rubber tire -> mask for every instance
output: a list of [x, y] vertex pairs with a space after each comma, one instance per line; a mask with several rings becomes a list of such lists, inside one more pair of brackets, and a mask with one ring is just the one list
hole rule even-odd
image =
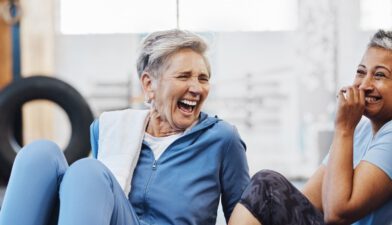
[[68, 145], [63, 151], [69, 164], [79, 159], [89, 155], [90, 149], [89, 127], [94, 118], [90, 108], [87, 103], [77, 90], [68, 84], [58, 79], [42, 76], [31, 76], [33, 77], [23, 78], [12, 83], [3, 89], [0, 93], [0, 174], [8, 181], [16, 154], [21, 147], [16, 141], [14, 132], [15, 116], [16, 112], [28, 101], [42, 99], [52, 101], [61, 107], [66, 113], [71, 124], [71, 136]]

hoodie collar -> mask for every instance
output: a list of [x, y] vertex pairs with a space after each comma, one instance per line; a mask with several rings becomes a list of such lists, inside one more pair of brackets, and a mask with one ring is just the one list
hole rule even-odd
[[186, 135], [193, 133], [198, 131], [209, 127], [213, 125], [219, 121], [221, 120], [216, 116], [212, 117], [207, 114], [203, 112], [201, 112], [199, 116], [199, 119], [196, 125], [193, 126], [190, 130], [186, 132]]

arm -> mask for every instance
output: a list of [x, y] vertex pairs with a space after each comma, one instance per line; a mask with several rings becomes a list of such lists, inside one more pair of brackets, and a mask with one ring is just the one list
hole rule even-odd
[[363, 161], [353, 170], [353, 147], [354, 131], [363, 113], [365, 103], [364, 96], [364, 92], [353, 87], [346, 88], [346, 99], [341, 92], [339, 95], [338, 108], [335, 123], [335, 132], [331, 148], [329, 159], [325, 170], [322, 187], [322, 203], [324, 214], [324, 218], [327, 224], [348, 224], [361, 218], [383, 204], [391, 196], [392, 190], [392, 182], [385, 172], [373, 164]]
[[246, 149], [245, 145], [242, 141], [236, 129], [232, 126], [232, 133], [227, 136], [229, 141], [228, 145], [225, 150], [223, 159], [220, 179], [222, 196], [221, 199], [223, 210], [225, 215], [226, 221], [228, 221], [236, 203], [240, 200], [242, 193], [250, 181], [249, 172], [245, 151]]
[[324, 178], [326, 167], [325, 165], [321, 165], [306, 183], [302, 191], [303, 193], [307, 198], [319, 211], [323, 212], [322, 205], [322, 183]]
[[[351, 190], [346, 191], [350, 194], [351, 195], [341, 199], [336, 199], [338, 193], [344, 193], [345, 190], [337, 184], [332, 188], [329, 189], [329, 193], [325, 197], [331, 196], [329, 200], [335, 204], [333, 208], [327, 208], [324, 210], [326, 222], [330, 224], [348, 224], [360, 219], [379, 207], [389, 199], [391, 198], [392, 188], [392, 181], [383, 171], [376, 166], [366, 161], [362, 161], [353, 172], [353, 176], [351, 184]], [[335, 196], [333, 196], [332, 192], [336, 192]]]

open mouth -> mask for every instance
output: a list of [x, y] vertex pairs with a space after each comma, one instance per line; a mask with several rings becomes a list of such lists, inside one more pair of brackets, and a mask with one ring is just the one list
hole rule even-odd
[[365, 99], [365, 103], [368, 104], [373, 104], [379, 102], [381, 99], [381, 97], [375, 96], [366, 96]]
[[179, 101], [178, 101], [177, 105], [179, 109], [187, 113], [192, 113], [196, 106], [197, 105], [197, 101], [187, 100], [183, 99]]

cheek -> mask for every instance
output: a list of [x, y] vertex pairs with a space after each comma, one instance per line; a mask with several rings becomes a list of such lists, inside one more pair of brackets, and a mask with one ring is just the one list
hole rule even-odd
[[355, 80], [354, 78], [353, 85], [354, 86], [359, 87], [361, 83], [361, 80], [357, 78]]
[[390, 94], [385, 98], [387, 98], [386, 101], [390, 108], [392, 108], [392, 93]]
[[206, 98], [208, 95], [210, 90], [210, 86], [209, 85], [207, 86], [204, 88], [203, 87], [203, 92]]

